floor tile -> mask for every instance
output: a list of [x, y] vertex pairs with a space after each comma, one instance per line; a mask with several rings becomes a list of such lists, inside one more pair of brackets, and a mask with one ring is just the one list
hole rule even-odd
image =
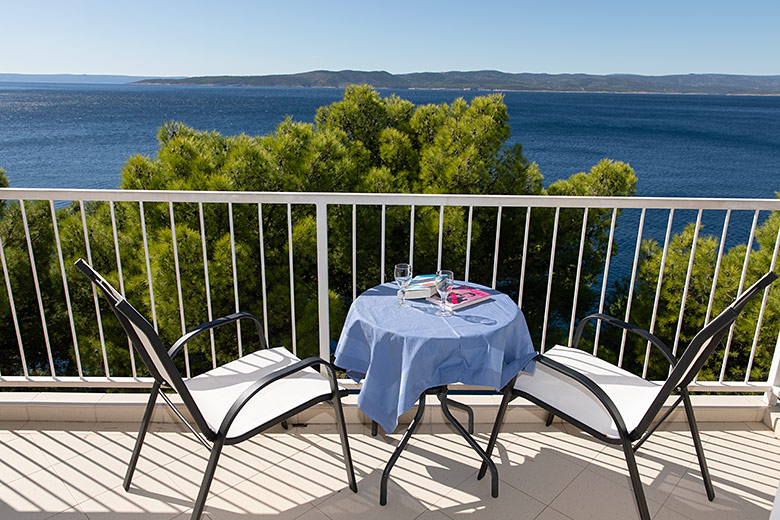
[[[648, 499], [660, 503], [664, 502], [677, 484], [690, 468], [698, 469], [696, 453], [689, 436], [685, 437], [682, 432], [656, 432], [641, 448], [635, 456], [644, 491]], [[588, 469], [624, 487], [631, 492], [632, 488], [624, 452], [619, 446], [607, 445], [603, 451], [594, 458]]]
[[215, 496], [211, 494], [207, 500], [205, 509], [210, 519], [252, 518], [273, 516], [277, 520], [296, 519], [313, 508], [308, 495], [301, 487], [300, 482], [288, 482], [271, 475], [261, 472], [250, 479], [246, 479], [234, 487], [230, 488]]
[[[586, 468], [551, 504], [554, 509], [576, 520], [602, 519], [606, 518], [617, 519], [632, 519], [638, 517], [634, 496], [632, 491]], [[648, 499], [648, 509], [652, 515], [660, 509], [661, 504]]]
[[[66, 510], [49, 517], [45, 520], [90, 520], [89, 517], [77, 508], [76, 507]], [[25, 520], [31, 517], [25, 516]], [[11, 517], [8, 518], [11, 520]]]
[[47, 518], [63, 511], [73, 509], [77, 501], [56, 473], [49, 468], [30, 473], [7, 484], [0, 484], [0, 518], [4, 519], [25, 518]]
[[158, 520], [169, 519], [191, 510], [195, 497], [185, 496], [164, 474], [152, 475], [136, 475], [128, 492], [119, 486], [92, 497], [78, 504], [78, 508], [86, 514], [90, 519], [107, 520], [123, 520], [141, 518]]
[[437, 509], [453, 519], [472, 517], [488, 520], [501, 520], [509, 518], [534, 518], [545, 509], [545, 504], [524, 493], [510, 486], [504, 485], [499, 485], [499, 496], [495, 498], [491, 496], [487, 475], [484, 480], [469, 479], [452, 491], [445, 497], [435, 503], [433, 507]]
[[567, 516], [561, 513], [550, 507], [547, 507], [541, 514], [534, 519], [537, 520], [573, 520]]
[[665, 502], [664, 507], [693, 520], [724, 520], [728, 519], [751, 520], [767, 520], [774, 495], [774, 489], [771, 497], [764, 493], [759, 494], [746, 487], [742, 486], [716, 476], [713, 472], [713, 484], [715, 488], [715, 498], [711, 503], [707, 498], [703, 484], [699, 476], [688, 473], [678, 484]]
[[50, 468], [52, 464], [51, 460], [42, 449], [39, 448], [29, 436], [23, 435], [18, 435], [0, 443], [0, 484], [8, 484], [15, 480], [44, 469]]
[[381, 470], [375, 470], [358, 481], [358, 493], [344, 492], [333, 495], [318, 505], [317, 508], [333, 520], [363, 520], [367, 518], [374, 520], [413, 520], [428, 509], [415, 494], [419, 489], [407, 483], [403, 486], [391, 477], [388, 483], [388, 498], [386, 506], [379, 506], [379, 494]]

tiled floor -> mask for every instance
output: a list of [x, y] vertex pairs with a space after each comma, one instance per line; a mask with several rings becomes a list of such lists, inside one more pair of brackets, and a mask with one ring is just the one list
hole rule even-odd
[[[271, 433], [225, 450], [206, 506], [205, 519], [260, 518], [315, 520], [339, 519], [445, 520], [458, 518], [563, 520], [568, 519], [637, 519], [630, 486], [621, 453], [565, 426], [506, 425], [495, 457], [500, 477], [500, 498], [492, 499], [489, 480], [476, 481], [477, 457], [448, 427], [426, 425], [412, 440], [391, 474], [387, 507], [378, 506], [379, 480], [399, 435], [372, 437], [364, 427], [350, 424], [350, 439], [360, 493], [354, 494], [347, 488], [338, 437], [333, 429], [321, 427], [294, 427], [288, 432]], [[130, 492], [120, 486], [136, 433], [136, 424], [37, 423], [0, 423], [0, 519], [188, 519], [206, 462], [207, 452], [190, 435], [166, 426], [149, 435]], [[643, 447], [638, 458], [651, 512], [658, 520], [768, 519], [780, 475], [780, 443], [762, 423], [701, 423], [702, 434], [717, 495], [714, 502], [707, 501], [688, 431], [679, 424], [658, 433]], [[486, 424], [476, 437], [483, 446], [487, 442]]]

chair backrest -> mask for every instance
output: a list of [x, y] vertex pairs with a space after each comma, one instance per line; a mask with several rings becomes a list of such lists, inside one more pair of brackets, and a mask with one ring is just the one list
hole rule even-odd
[[660, 410], [668, 396], [673, 392], [678, 389], [687, 387], [697, 375], [745, 306], [752, 299], [779, 277], [774, 272], [770, 271], [746, 290], [730, 305], [704, 327], [690, 342], [667, 379], [645, 418], [640, 423], [636, 430], [642, 431], [647, 428]]
[[190, 394], [168, 352], [151, 323], [130, 304], [124, 298], [121, 294], [87, 263], [83, 259], [79, 259], [75, 264], [101, 291], [109, 302], [111, 308], [134, 347], [155, 380], [162, 384], [167, 384], [179, 394], [198, 425], [204, 431], [210, 430]]

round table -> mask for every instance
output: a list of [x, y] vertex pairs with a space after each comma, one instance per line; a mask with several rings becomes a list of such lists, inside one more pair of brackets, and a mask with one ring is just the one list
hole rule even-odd
[[446, 417], [490, 466], [494, 484], [494, 496], [497, 496], [497, 478], [494, 465], [465, 430], [450, 414], [446, 404], [454, 404], [446, 398], [447, 384], [458, 383], [501, 389], [521, 370], [532, 371], [535, 352], [522, 311], [507, 295], [477, 284], [465, 284], [482, 290], [492, 295], [489, 300], [457, 310], [449, 317], [436, 316], [437, 306], [425, 300], [411, 300], [408, 307], [397, 307], [397, 286], [391, 282], [371, 288], [359, 296], [351, 306], [336, 349], [335, 364], [347, 371], [348, 376], [363, 383], [358, 400], [359, 409], [389, 433], [397, 427], [399, 417], [419, 402], [418, 412], [385, 470], [380, 503], [384, 504], [387, 474], [421, 419], [426, 393], [437, 393]]

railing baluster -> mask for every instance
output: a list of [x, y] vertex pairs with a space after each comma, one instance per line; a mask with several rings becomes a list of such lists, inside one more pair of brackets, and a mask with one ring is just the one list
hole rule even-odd
[[724, 218], [724, 222], [720, 241], [718, 255], [716, 261], [715, 269], [713, 275], [713, 282], [711, 288], [708, 305], [705, 315], [704, 325], [708, 324], [712, 313], [713, 303], [714, 302], [718, 279], [720, 271], [727, 234], [729, 224], [730, 220], [731, 210], [727, 210]]
[[414, 240], [415, 218], [415, 205], [411, 205], [410, 214], [410, 231], [409, 254], [408, 262], [413, 270], [414, 261], [413, 263], [414, 249]]
[[8, 269], [1, 236], [0, 237], [0, 261], [2, 262], [2, 266], [5, 283], [9, 299], [9, 303], [18, 344], [24, 377], [29, 379], [29, 374], [19, 325], [15, 305]]
[[[672, 350], [673, 355], [676, 356], [679, 344], [680, 335], [682, 330], [685, 309], [688, 291], [694, 263], [698, 236], [701, 224], [702, 210], [699, 210], [694, 232], [684, 286], [681, 302], [676, 333]], [[671, 366], [669, 370], [671, 371]]]
[[[759, 211], [755, 210], [745, 254], [745, 256], [739, 284], [737, 294], [741, 294], [743, 290], [745, 280], [751, 252], [759, 215]], [[719, 382], [722, 383], [724, 379], [726, 370], [735, 327], [736, 323], [733, 323], [730, 328], [726, 346], [724, 352], [723, 361], [719, 378]]]
[[[176, 230], [173, 206], [173, 203], [169, 201], [169, 206], [170, 226], [172, 238], [172, 242], [177, 289], [181, 330], [183, 336], [186, 332], [186, 327], [180, 271]], [[186, 377], [190, 379], [191, 373], [189, 359], [188, 345], [185, 344], [184, 349], [185, 369]]]
[[572, 345], [575, 326], [575, 320], [577, 309], [578, 296], [582, 267], [587, 226], [588, 208], [585, 208], [583, 214], [583, 218], [581, 231], [580, 242], [574, 289], [570, 326], [569, 333], [568, 344]]
[[[102, 353], [105, 375], [108, 379], [110, 375], [107, 356], [105, 341], [102, 324], [102, 316], [100, 310], [98, 297], [96, 288], [94, 284], [91, 284], [92, 288], [93, 298], [97, 318], [99, 335]], [[86, 252], [88, 263], [94, 266], [92, 259], [90, 243], [83, 201], [79, 201], [80, 212], [82, 221]]]
[[385, 265], [386, 261], [385, 257], [386, 251], [386, 205], [382, 203], [381, 208], [381, 234], [380, 257], [380, 271], [381, 275], [380, 283], [385, 283]]
[[157, 332], [158, 328], [155, 300], [153, 286], [153, 281], [146, 228], [144, 207], [143, 205], [143, 201], [140, 201], [139, 206], [139, 210], [141, 222], [141, 227], [147, 275], [147, 281], [149, 289], [150, 299], [150, 305], [152, 314], [153, 326]]
[[33, 249], [32, 242], [25, 210], [24, 200], [19, 200], [26, 240], [28, 247], [28, 253], [31, 265], [31, 270], [39, 308], [41, 322], [48, 359], [50, 367], [51, 376], [55, 378], [56, 374], [51, 347], [48, 331], [47, 321], [46, 321], [42, 298]]
[[52, 223], [54, 232], [61, 275], [63, 283], [63, 287], [71, 332], [73, 340], [74, 354], [76, 360], [78, 376], [83, 378], [83, 373], [77, 336], [75, 329], [75, 324], [67, 279], [65, 270], [59, 231], [54, 204], [54, 200], [49, 200], [50, 210], [52, 217]]
[[265, 263], [264, 231], [262, 209], [262, 204], [258, 202], [258, 218], [260, 250], [261, 272], [261, 282], [263, 306], [263, 314], [264, 334], [267, 346], [269, 344], [268, 319], [267, 292], [267, 287]]
[[555, 255], [557, 244], [558, 225], [559, 223], [560, 207], [556, 207], [551, 245], [550, 262], [549, 262], [547, 290], [545, 306], [541, 344], [541, 352], [544, 353], [546, 346], [546, 338], [550, 304], [552, 284], [554, 265]]
[[293, 259], [293, 234], [292, 227], [291, 204], [287, 203], [288, 244], [290, 293], [291, 315], [291, 324], [292, 340], [293, 354], [297, 355], [297, 345], [295, 301], [294, 276]]
[[[95, 303], [95, 311], [98, 321], [98, 335], [100, 338], [100, 347], [103, 353], [103, 371], [104, 369], [107, 377], [111, 377], [108, 367], [108, 356], [106, 353], [106, 340], [103, 334], [103, 318], [100, 312], [100, 304], [98, 301], [97, 289], [95, 288], [95, 284], [92, 284], [92, 298]], [[95, 266], [92, 262], [92, 249], [89, 244], [89, 232], [87, 229], [87, 215], [84, 209], [84, 200], [79, 200], [79, 208], [81, 211], [81, 223], [84, 229], [84, 246], [87, 251], [87, 260], [89, 264]]]
[[[642, 208], [638, 229], [630, 283], [627, 301], [626, 311], [624, 321], [626, 322], [630, 322], [630, 317], [633, 295], [638, 267], [645, 218], [646, 208]], [[622, 335], [618, 366], [622, 367], [627, 336], [627, 330], [624, 329]]]
[[528, 254], [528, 248], [529, 234], [531, 211], [531, 206], [527, 206], [523, 245], [523, 250], [521, 264], [521, 270], [519, 287], [518, 292], [518, 307], [522, 309], [522, 301], [525, 277], [526, 269], [526, 262]]
[[[764, 292], [757, 322], [750, 354], [745, 376], [744, 381], [747, 384], [750, 380], [750, 375], [756, 351], [762, 324], [768, 296], [769, 287], [766, 287]], [[775, 271], [776, 260], [778, 253], [778, 249], [780, 246], [780, 228], [779, 226], [770, 266], [770, 271]]]
[[[114, 201], [109, 201], [110, 217], [112, 228], [116, 261], [117, 265], [117, 270], [120, 288], [120, 292], [123, 297], [125, 296], [125, 291], [122, 266], [119, 245], [116, 221], [114, 205]], [[133, 347], [128, 336], [127, 340], [129, 356], [130, 356], [132, 377], [137, 379], [137, 373]]]
[[[202, 248], [205, 287], [207, 307], [207, 319], [209, 322], [213, 320], [212, 301], [211, 300], [207, 250], [205, 225], [203, 211], [203, 203], [199, 201], [198, 208], [200, 229]], [[214, 331], [213, 329], [209, 329], [212, 363], [212, 368], [216, 368], [217, 364]]]
[[437, 271], [442, 269], [442, 260], [443, 238], [443, 232], [444, 210], [444, 205], [441, 205], [440, 208], [439, 220], [438, 239], [438, 250]]
[[[651, 323], [648, 331], [653, 334], [656, 321], [662, 285], [665, 266], [671, 234], [675, 208], [671, 208], [669, 214], [663, 250], [659, 270], [658, 278], [651, 319]], [[646, 352], [643, 367], [642, 377], [646, 379], [649, 364], [651, 349], [651, 344], [648, 340], [646, 347]]]
[[319, 356], [323, 359], [331, 361], [330, 343], [329, 300], [328, 255], [328, 236], [327, 203], [321, 202], [316, 204], [316, 225], [317, 251], [316, 256], [318, 312], [319, 350]]
[[464, 281], [467, 282], [469, 281], [470, 266], [471, 244], [472, 233], [473, 213], [473, 206], [469, 206], [469, 212], [467, 230], [466, 256], [465, 267], [465, 272]]
[[352, 209], [352, 302], [357, 298], [357, 244], [356, 230], [356, 204], [352, 204]]
[[[723, 228], [720, 241], [718, 254], [715, 267], [706, 313], [705, 314], [704, 325], [709, 323], [712, 311], [722, 259], [724, 250], [728, 227], [730, 219], [731, 210], [730, 209], [725, 213]], [[698, 382], [698, 373], [693, 381], [694, 383]]]
[[495, 239], [494, 260], [493, 272], [492, 287], [495, 291], [497, 283], [497, 277], [499, 258], [499, 247], [500, 239], [501, 223], [503, 206], [498, 206], [497, 219]]
[[[617, 208], [614, 208], [612, 214], [608, 244], [605, 259], [605, 263], [602, 281], [602, 287], [599, 305], [599, 313], [603, 312], [605, 303], [607, 284], [608, 286], [609, 269], [610, 265], [612, 248], [613, 244], [617, 213]], [[597, 355], [601, 326], [601, 322], [599, 319], [596, 323], [596, 327], [593, 351], [593, 356]]]
[[[240, 310], [238, 286], [238, 277], [236, 259], [234, 222], [233, 213], [233, 204], [232, 202], [228, 204], [229, 228], [231, 251], [231, 260], [233, 280], [234, 302], [234, 309], [237, 314]], [[241, 321], [237, 319], [236, 323], [238, 350], [238, 356], [243, 358], [243, 349], [242, 336]]]

